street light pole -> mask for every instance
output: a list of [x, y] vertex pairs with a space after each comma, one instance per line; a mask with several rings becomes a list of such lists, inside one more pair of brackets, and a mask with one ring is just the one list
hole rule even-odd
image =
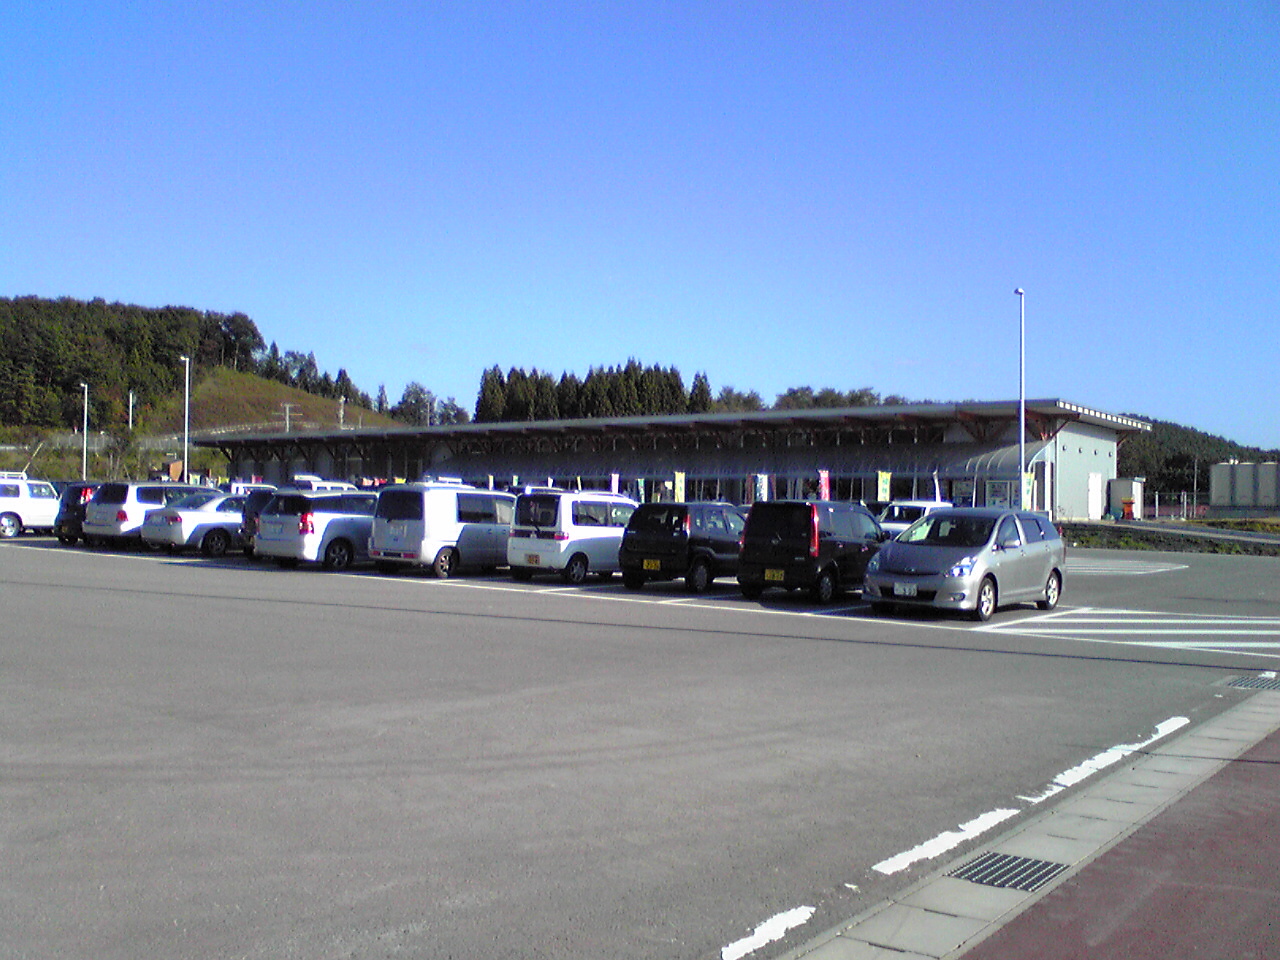
[[1025, 352], [1025, 294], [1023, 288], [1017, 288], [1014, 292], [1020, 300], [1019, 377], [1019, 444], [1018, 501], [1020, 509], [1026, 510], [1025, 493], [1026, 485], [1025, 481], [1026, 463], [1025, 447], [1026, 429]]
[[82, 434], [82, 481], [87, 480], [87, 438], [88, 416], [88, 385], [85, 381], [79, 384], [83, 391], [83, 411]]
[[183, 482], [189, 482], [189, 467], [188, 463], [190, 404], [190, 358], [183, 354], [180, 359], [184, 366], [185, 374], [184, 409], [184, 436], [182, 471]]

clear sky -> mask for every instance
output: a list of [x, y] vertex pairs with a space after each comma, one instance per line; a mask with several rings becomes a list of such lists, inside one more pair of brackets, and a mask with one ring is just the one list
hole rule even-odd
[[347, 372], [370, 395], [384, 383], [393, 403], [412, 379], [473, 409], [482, 371], [493, 364], [580, 374], [635, 357], [765, 398], [794, 386], [865, 388], [918, 400], [1007, 400], [1018, 396], [1018, 297], [1026, 289], [1027, 394], [1188, 424], [1251, 445], [1280, 448], [1277, 330], [1280, 284], [1280, 5], [1274, 0], [1203, 2], [579, 2], [33, 2], [1, 4], [0, 295], [62, 296], [248, 314], [281, 350], [314, 351], [321, 370]]

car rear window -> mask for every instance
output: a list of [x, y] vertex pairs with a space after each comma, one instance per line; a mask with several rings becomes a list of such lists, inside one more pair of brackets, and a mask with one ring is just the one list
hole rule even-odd
[[676, 504], [644, 504], [635, 511], [628, 525], [632, 531], [656, 534], [667, 534], [677, 532], [683, 529], [685, 516], [689, 508]]
[[749, 538], [809, 538], [811, 529], [812, 513], [810, 505], [803, 503], [779, 503], [759, 502], [752, 506], [746, 523], [745, 536]]
[[310, 509], [308, 498], [295, 494], [291, 495], [275, 495], [263, 510], [263, 514], [275, 516], [280, 515], [289, 516], [300, 515]]
[[0, 484], [0, 497], [17, 498], [20, 494], [20, 487], [16, 484]]
[[119, 483], [108, 483], [102, 485], [93, 498], [95, 503], [114, 504], [123, 504], [126, 500], [128, 492], [128, 485]]
[[520, 496], [517, 500], [515, 522], [517, 526], [554, 527], [557, 522], [560, 503], [560, 496], [533, 494]]
[[379, 495], [375, 512], [376, 517], [392, 521], [403, 520], [423, 520], [423, 494], [416, 490], [385, 490]]

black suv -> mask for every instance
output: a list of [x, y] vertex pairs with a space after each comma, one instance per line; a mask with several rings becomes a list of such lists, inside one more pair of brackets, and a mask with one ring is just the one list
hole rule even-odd
[[85, 517], [86, 505], [101, 484], [94, 482], [83, 482], [77, 481], [65, 485], [61, 492], [58, 512], [55, 520], [54, 533], [61, 544], [69, 546], [74, 545], [83, 535], [82, 525]]
[[689, 592], [703, 593], [717, 576], [730, 576], [736, 572], [743, 521], [732, 504], [713, 502], [641, 504], [632, 515], [624, 532], [619, 551], [619, 563], [625, 587], [639, 590], [649, 580], [667, 580], [683, 577]]
[[255, 489], [246, 494], [243, 508], [240, 529], [240, 538], [244, 545], [244, 555], [252, 560], [254, 556], [253, 538], [258, 529], [260, 516], [266, 505], [275, 494], [277, 490], [273, 489]]
[[753, 504], [746, 523], [737, 578], [743, 595], [749, 599], [758, 598], [766, 588], [807, 589], [818, 603], [827, 603], [840, 590], [861, 585], [868, 562], [887, 538], [870, 512], [860, 505], [841, 502], [807, 501], [764, 501]]

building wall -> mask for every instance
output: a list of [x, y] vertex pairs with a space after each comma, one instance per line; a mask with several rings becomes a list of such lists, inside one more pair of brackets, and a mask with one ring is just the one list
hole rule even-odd
[[1224, 516], [1256, 514], [1273, 514], [1280, 510], [1280, 465], [1273, 462], [1261, 463], [1221, 463], [1212, 465], [1210, 469], [1210, 510], [1213, 515]]
[[[1076, 422], [1065, 424], [1054, 439], [1052, 456], [1055, 465], [1054, 492], [1055, 501], [1053, 514], [1057, 520], [1100, 519], [1105, 509], [1105, 493], [1108, 482], [1117, 476], [1117, 445], [1115, 432], [1105, 428]], [[1090, 474], [1098, 474], [1100, 479], [1090, 480]]]

